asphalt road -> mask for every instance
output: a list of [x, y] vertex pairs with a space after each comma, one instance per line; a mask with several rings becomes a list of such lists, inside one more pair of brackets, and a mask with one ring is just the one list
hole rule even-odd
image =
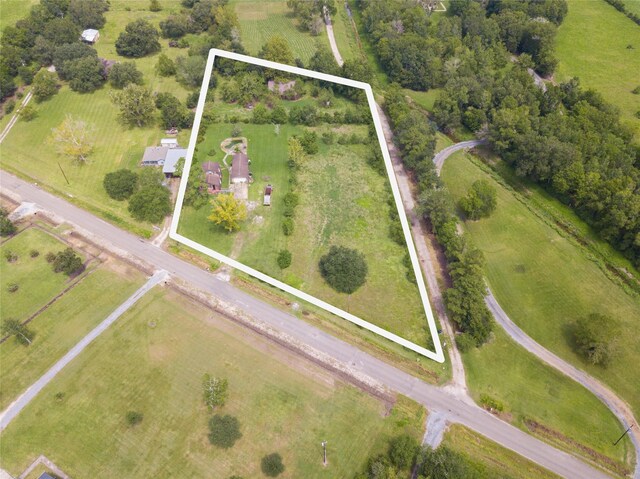
[[64, 219], [84, 233], [142, 260], [158, 269], [167, 270], [171, 276], [182, 279], [198, 289], [210, 293], [235, 306], [247, 314], [290, 336], [296, 340], [324, 353], [355, 370], [372, 378], [392, 390], [412, 398], [431, 410], [446, 413], [450, 422], [459, 423], [516, 452], [563, 477], [579, 479], [589, 478], [597, 479], [610, 477], [576, 458], [549, 445], [502, 421], [475, 405], [456, 395], [422, 381], [366, 353], [351, 345], [316, 328], [300, 319], [258, 299], [217, 278], [213, 275], [154, 246], [149, 243], [102, 220], [85, 211], [6, 172], [0, 170], [0, 182], [1, 190], [12, 197], [37, 204], [44, 210]]

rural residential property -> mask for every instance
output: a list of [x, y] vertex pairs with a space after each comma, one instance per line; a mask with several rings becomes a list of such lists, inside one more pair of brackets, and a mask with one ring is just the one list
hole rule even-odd
[[0, 479], [157, 478], [278, 479], [640, 479], [640, 161], [640, 2], [629, 0], [0, 0]]

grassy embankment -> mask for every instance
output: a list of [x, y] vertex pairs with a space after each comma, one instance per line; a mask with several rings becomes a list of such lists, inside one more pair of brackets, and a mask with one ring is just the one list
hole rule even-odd
[[[389, 437], [406, 432], [420, 437], [425, 410], [411, 401], [400, 399], [387, 417], [385, 405], [377, 399], [338, 381], [316, 366], [295, 360], [282, 350], [275, 357], [263, 353], [270, 346], [258, 338], [239, 335], [235, 328], [206, 309], [172, 292], [156, 288], [108, 330], [76, 360], [60, 373], [7, 429], [2, 438], [2, 467], [16, 475], [40, 454], [44, 454], [73, 477], [121, 477], [140, 478], [164, 476], [204, 477], [215, 471], [216, 478], [237, 474], [246, 477], [262, 477], [259, 460], [266, 454], [279, 451], [286, 467], [283, 477], [352, 477], [371, 454], [382, 452]], [[202, 402], [201, 381], [204, 373], [229, 378], [229, 399], [219, 413], [235, 415], [241, 423], [242, 438], [231, 449], [223, 450], [211, 446], [207, 439], [207, 421], [212, 415]], [[125, 415], [130, 409], [144, 414], [143, 422], [133, 427], [126, 426]], [[329, 467], [322, 467], [322, 440], [328, 440]], [[65, 394], [60, 401], [53, 397], [59, 392]]]
[[[608, 384], [638, 411], [640, 398], [633, 385], [640, 381], [637, 371], [627, 366], [636, 362], [640, 354], [639, 343], [631, 332], [635, 330], [640, 313], [640, 302], [607, 277], [599, 266], [586, 255], [585, 251], [544, 221], [529, 208], [529, 200], [523, 199], [528, 195], [537, 200], [531, 204], [552, 203], [551, 198], [542, 199], [539, 191], [525, 189], [516, 195], [500, 184], [475, 160], [463, 153], [457, 153], [448, 159], [443, 170], [443, 179], [455, 198], [459, 199], [474, 180], [483, 179], [490, 181], [498, 190], [498, 208], [490, 218], [464, 224], [465, 229], [487, 259], [486, 276], [491, 289], [504, 309], [516, 323], [541, 344]], [[477, 399], [483, 392], [504, 402], [519, 422], [528, 417], [560, 431], [565, 435], [619, 461], [630, 460], [633, 453], [627, 442], [623, 448], [610, 446], [621, 427], [597, 399], [571, 381], [539, 363], [510, 342], [504, 341], [504, 333], [498, 329], [495, 342], [465, 355], [469, 383]], [[615, 317], [621, 323], [620, 356], [606, 369], [586, 364], [572, 349], [571, 328], [576, 319], [593, 312], [598, 312]], [[592, 429], [584, 426], [593, 420]]]
[[[637, 72], [640, 71], [640, 27], [630, 19], [603, 0], [569, 0], [569, 12], [557, 31], [556, 52], [559, 62], [555, 77], [558, 81], [565, 81], [573, 77], [579, 77], [582, 85], [597, 90], [607, 100], [615, 105], [620, 109], [624, 123], [633, 129], [636, 140], [640, 140], [640, 118], [635, 116], [640, 109], [640, 95], [635, 95], [630, 92], [640, 85], [640, 79]], [[625, 4], [630, 8], [634, 2], [625, 0]]]
[[[39, 115], [30, 122], [18, 121], [2, 144], [4, 153], [0, 158], [0, 167], [36, 182], [41, 186], [118, 225], [148, 237], [151, 232], [149, 225], [139, 224], [132, 219], [127, 210], [127, 202], [120, 202], [110, 199], [102, 187], [104, 174], [122, 168], [136, 169], [146, 146], [156, 145], [164, 135], [164, 130], [156, 125], [140, 128], [125, 128], [119, 121], [117, 108], [112, 102], [110, 96], [113, 90], [109, 84], [90, 94], [82, 94], [71, 91], [65, 84], [53, 98], [40, 104], [33, 103]], [[115, 51], [115, 41], [126, 24], [141, 17], [156, 25], [173, 11], [179, 11], [180, 5], [178, 0], [162, 1], [163, 11], [150, 13], [147, 1], [130, 2], [122, 0], [112, 0], [109, 11], [105, 15], [108, 23], [100, 31], [100, 38], [95, 47], [100, 58], [121, 61], [134, 61], [144, 77], [145, 85], [155, 92], [171, 92], [184, 102], [189, 92], [172, 78], [160, 78], [155, 71], [158, 54], [136, 60], [120, 57]], [[80, 166], [72, 163], [68, 158], [59, 156], [49, 142], [51, 130], [61, 124], [67, 115], [83, 121], [93, 130], [94, 150], [87, 165]], [[173, 58], [179, 55], [186, 55], [188, 51], [167, 47], [167, 40], [161, 39], [162, 52]], [[182, 131], [178, 137], [182, 145], [188, 144], [189, 131]], [[65, 173], [69, 183], [65, 179], [61, 170]]]

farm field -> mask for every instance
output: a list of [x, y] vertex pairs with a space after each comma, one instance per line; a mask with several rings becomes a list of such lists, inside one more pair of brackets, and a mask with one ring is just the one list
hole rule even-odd
[[[29, 327], [35, 334], [33, 342], [28, 348], [11, 339], [0, 345], [0, 411], [4, 408], [37, 379], [83, 337], [137, 289], [141, 284], [143, 279], [142, 274], [118, 263], [116, 269], [112, 267], [114, 261], [110, 259], [108, 263], [91, 272], [73, 288], [30, 322]], [[36, 273], [36, 279], [41, 278], [44, 274]], [[8, 304], [3, 301], [3, 308]]]
[[461, 453], [468, 457], [473, 463], [477, 479], [492, 479], [496, 478], [527, 479], [534, 477], [540, 479], [556, 479], [560, 477], [541, 467], [519, 455], [508, 450], [465, 427], [460, 425], [451, 425], [445, 434], [442, 445]]
[[[640, 85], [637, 73], [640, 69], [640, 28], [631, 20], [603, 0], [569, 0], [569, 12], [558, 30], [556, 42], [556, 52], [559, 63], [555, 76], [556, 80], [565, 81], [573, 77], [579, 77], [582, 85], [596, 90], [621, 110], [623, 121], [635, 131], [636, 139], [640, 138], [640, 120], [635, 115], [640, 109], [640, 95], [635, 95], [630, 92]], [[629, 7], [633, 2], [625, 0]]]
[[295, 57], [301, 59], [305, 66], [316, 50], [318, 44], [326, 44], [327, 40], [325, 31], [315, 37], [299, 28], [293, 15], [284, 0], [264, 0], [260, 1], [250, 0], [231, 0], [230, 4], [234, 6], [240, 25], [242, 42], [249, 55], [256, 56], [269, 38], [275, 35], [280, 35], [286, 38]]
[[[112, 87], [106, 83], [102, 88], [90, 94], [82, 94], [71, 91], [67, 85], [63, 86], [57, 95], [42, 103], [31, 102], [39, 114], [32, 122], [18, 121], [3, 143], [4, 154], [0, 157], [0, 167], [29, 179], [118, 225], [147, 236], [151, 235], [150, 225], [140, 224], [134, 221], [128, 213], [126, 202], [119, 202], [109, 198], [102, 186], [104, 174], [122, 168], [137, 168], [145, 147], [157, 144], [164, 135], [163, 129], [154, 125], [143, 128], [125, 128], [118, 120], [118, 110], [111, 100]], [[118, 56], [115, 51], [115, 40], [126, 24], [139, 18], [145, 18], [157, 26], [173, 9], [177, 11], [180, 5], [178, 0], [162, 1], [163, 10], [155, 13], [148, 10], [148, 1], [139, 0], [134, 2], [112, 0], [109, 12], [105, 14], [107, 22], [95, 47], [100, 57], [120, 61], [134, 61], [143, 75], [146, 86], [157, 92], [171, 92], [183, 102], [189, 92], [172, 78], [161, 78], [154, 72], [158, 54], [133, 60]], [[90, 155], [88, 164], [80, 166], [57, 154], [49, 140], [52, 128], [58, 127], [67, 115], [85, 122], [93, 130], [94, 152]], [[179, 55], [186, 55], [186, 50], [167, 48], [167, 40], [161, 40], [162, 52], [173, 58]], [[189, 131], [181, 131], [178, 138], [182, 145], [188, 145]]]
[[[491, 288], [501, 305], [514, 321], [536, 340], [565, 359], [605, 382], [627, 400], [635, 411], [640, 410], [640, 398], [634, 385], [640, 381], [637, 370], [625, 366], [635, 362], [640, 355], [640, 345], [634, 333], [640, 313], [640, 302], [606, 277], [597, 264], [589, 259], [585, 252], [545, 223], [514, 196], [513, 192], [498, 184], [464, 154], [458, 153], [448, 159], [443, 170], [443, 179], [455, 198], [460, 198], [473, 181], [485, 178], [496, 187], [498, 194], [498, 208], [490, 218], [474, 222], [466, 222], [464, 226], [473, 241], [484, 253], [487, 260], [486, 275]], [[606, 369], [589, 365], [573, 351], [571, 328], [576, 319], [597, 312], [615, 317], [621, 327], [619, 355]], [[528, 194], [537, 195], [531, 189]]]
[[[2, 319], [11, 318], [21, 320], [25, 320], [58, 294], [71, 282], [68, 276], [61, 273], [55, 273], [45, 258], [47, 253], [56, 253], [66, 248], [66, 244], [39, 228], [31, 227], [2, 243], [0, 250], [2, 254], [0, 261], [0, 302], [2, 306]], [[18, 258], [15, 262], [9, 263], [4, 257], [9, 251], [16, 254]], [[18, 285], [19, 289], [12, 293], [8, 291], [8, 286], [14, 283]], [[38, 251], [39, 255], [35, 258], [29, 257], [32, 250]]]
[[[381, 401], [339, 381], [310, 363], [302, 362], [256, 337], [248, 337], [247, 332], [171, 291], [155, 288], [61, 372], [3, 433], [1, 467], [17, 476], [38, 454], [44, 454], [72, 477], [206, 477], [213, 469], [220, 478], [237, 474], [246, 477], [260, 477], [260, 457], [273, 452], [281, 453], [286, 468], [282, 478], [353, 477], [371, 454], [383, 451], [388, 438], [406, 432], [420, 437], [425, 415], [424, 408], [401, 397], [387, 416], [386, 407]], [[229, 398], [219, 413], [233, 415], [240, 420], [242, 437], [231, 449], [222, 450], [210, 445], [207, 439], [207, 423], [212, 414], [202, 401], [201, 380], [206, 372], [229, 380]], [[144, 420], [136, 426], [126, 426], [125, 413], [132, 410], [141, 412]], [[322, 467], [321, 440], [328, 440], [329, 467]], [[61, 400], [54, 399], [55, 393], [64, 393]]]

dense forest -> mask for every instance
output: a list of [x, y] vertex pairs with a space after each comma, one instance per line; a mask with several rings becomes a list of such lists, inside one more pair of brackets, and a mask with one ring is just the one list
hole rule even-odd
[[537, 87], [527, 69], [532, 68], [544, 75], [552, 74], [557, 62], [553, 50], [555, 31], [567, 12], [566, 0], [491, 0], [482, 2], [473, 0], [451, 0], [449, 14], [434, 22], [424, 8], [412, 1], [393, 0], [382, 2], [360, 1], [364, 25], [382, 67], [392, 80], [407, 88], [424, 91], [434, 88], [443, 89], [434, 105], [433, 118], [443, 131], [455, 131], [463, 126], [489, 139], [492, 146], [519, 174], [540, 183], [569, 205], [605, 239], [625, 254], [636, 266], [640, 265], [640, 146], [633, 144], [633, 133], [620, 123], [618, 111], [596, 92], [583, 89], [577, 79], [543, 89]]

